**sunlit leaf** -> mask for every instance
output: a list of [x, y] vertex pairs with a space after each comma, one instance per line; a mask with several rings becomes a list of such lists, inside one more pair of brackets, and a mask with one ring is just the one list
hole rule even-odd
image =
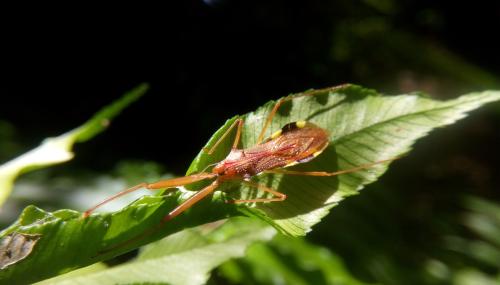
[[143, 95], [149, 86], [143, 84], [124, 95], [121, 99], [103, 109], [83, 125], [73, 130], [59, 136], [45, 139], [40, 146], [0, 166], [0, 207], [11, 193], [14, 181], [21, 174], [31, 170], [40, 168], [67, 161], [73, 158], [72, 146], [77, 142], [83, 142], [93, 137], [106, 129], [109, 124], [111, 119], [120, 113], [123, 109]]
[[[183, 229], [200, 225], [243, 213], [259, 217], [284, 233], [291, 235], [304, 235], [344, 198], [358, 193], [366, 184], [374, 181], [387, 170], [387, 164], [380, 164], [365, 170], [336, 177], [312, 177], [271, 175], [265, 174], [252, 178], [257, 182], [263, 183], [288, 195], [288, 200], [281, 202], [260, 204], [236, 205], [224, 203], [228, 199], [243, 197], [258, 197], [263, 195], [254, 189], [243, 187], [236, 181], [226, 183], [218, 190], [227, 190], [227, 194], [218, 191], [160, 228], [159, 224], [164, 215], [181, 203], [194, 193], [183, 188], [176, 192], [169, 192], [166, 197], [146, 196], [115, 213], [94, 214], [85, 220], [78, 212], [64, 209], [50, 214], [34, 207], [27, 207], [17, 222], [0, 234], [4, 236], [13, 232], [40, 234], [41, 238], [33, 251], [28, 257], [0, 273], [0, 280], [12, 280], [27, 283], [59, 274], [115, 256]], [[308, 120], [330, 131], [331, 144], [321, 155], [311, 162], [295, 167], [295, 169], [334, 171], [399, 156], [408, 152], [415, 141], [435, 128], [450, 124], [465, 116], [467, 112], [487, 103], [500, 99], [500, 92], [489, 91], [469, 94], [450, 101], [438, 101], [417, 95], [381, 96], [374, 91], [355, 86], [316, 91], [316, 95], [295, 98], [281, 108], [267, 133], [271, 134], [287, 123], [300, 120]], [[244, 115], [245, 124], [242, 136], [242, 147], [248, 147], [254, 144], [265, 119], [274, 102], [270, 102], [254, 112]], [[194, 160], [188, 172], [202, 171], [207, 166], [224, 158], [232, 144], [227, 138], [211, 157], [201, 152]], [[212, 146], [236, 118], [232, 118], [214, 134], [206, 146]], [[199, 189], [204, 185], [199, 183], [192, 188]]]
[[[330, 145], [321, 155], [309, 163], [296, 166], [296, 169], [312, 171], [332, 171], [351, 168], [376, 161], [394, 158], [410, 151], [412, 144], [435, 128], [450, 124], [466, 116], [466, 112], [477, 108], [486, 103], [500, 99], [500, 92], [490, 91], [469, 94], [453, 100], [445, 101], [437, 101], [425, 96], [414, 95], [382, 96], [373, 91], [356, 86], [350, 86], [339, 89], [316, 91], [316, 96], [307, 96], [296, 98], [289, 104], [285, 104], [273, 121], [272, 126], [267, 133], [269, 135], [287, 123], [302, 120], [308, 120], [330, 131]], [[285, 202], [276, 203], [254, 204], [241, 210], [260, 217], [268, 221], [282, 232], [292, 235], [304, 235], [329, 212], [329, 210], [345, 197], [356, 194], [367, 184], [374, 181], [387, 170], [387, 164], [380, 164], [368, 169], [354, 173], [335, 177], [314, 177], [273, 175], [263, 174], [253, 179], [288, 195]], [[272, 102], [255, 111], [244, 116], [245, 122], [242, 138], [243, 147], [251, 146], [255, 143], [263, 122], [273, 106]], [[218, 152], [212, 158], [201, 152], [191, 166], [188, 173], [199, 171], [224, 157], [231, 142], [225, 144], [226, 151]], [[229, 193], [234, 193], [237, 197], [252, 198], [263, 195], [253, 189], [234, 185]], [[230, 120], [224, 127], [228, 127]]]

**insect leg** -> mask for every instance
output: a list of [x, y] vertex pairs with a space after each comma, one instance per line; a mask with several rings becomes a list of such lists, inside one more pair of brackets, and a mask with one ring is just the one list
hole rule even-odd
[[186, 185], [192, 183], [202, 180], [212, 178], [217, 175], [210, 173], [199, 173], [188, 176], [169, 179], [162, 180], [152, 183], [141, 183], [118, 193], [110, 197], [84, 212], [83, 215], [84, 218], [88, 217], [92, 212], [101, 206], [115, 199], [124, 195], [135, 191], [142, 188], [151, 190], [155, 190]]
[[113, 246], [99, 252], [99, 254], [104, 254], [117, 249], [138, 241], [157, 232], [163, 227], [165, 223], [177, 216], [205, 197], [213, 192], [219, 185], [219, 181], [215, 180], [214, 182], [199, 191], [167, 214], [159, 223], [143, 232], [143, 233], [123, 242], [117, 244]]
[[238, 119], [233, 122], [233, 123], [219, 139], [210, 149], [204, 148], [203, 149], [207, 154], [211, 155], [221, 142], [225, 139], [235, 126], [237, 126], [237, 133], [232, 147], [233, 149], [237, 148], [240, 138], [241, 134], [241, 130], [243, 126], [243, 119]]
[[306, 91], [306, 92], [286, 97], [279, 99], [276, 103], [266, 119], [266, 120], [257, 140], [256, 144], [260, 144], [264, 138], [265, 133], [271, 122], [276, 113], [282, 104], [295, 98], [306, 96], [313, 96], [321, 93], [334, 91], [348, 87], [351, 84], [344, 84], [338, 86], [327, 88], [315, 90]]
[[276, 197], [270, 198], [259, 198], [255, 199], [233, 200], [227, 202], [232, 203], [261, 202], [268, 202], [279, 201], [283, 201], [287, 198], [286, 194], [279, 192], [268, 187], [264, 185], [248, 181], [242, 181], [242, 183], [252, 187], [254, 187], [266, 192], [273, 194]]
[[293, 99], [294, 97], [289, 96], [289, 97], [282, 98], [278, 100], [269, 114], [259, 135], [257, 140], [256, 144], [260, 144], [264, 138], [265, 132], [269, 126], [275, 114], [281, 105], [285, 102]]
[[282, 169], [278, 169], [266, 170], [265, 173], [283, 174], [292, 175], [315, 176], [335, 176], [350, 173], [369, 168], [375, 165], [390, 162], [398, 159], [401, 157], [396, 157], [390, 159], [382, 160], [371, 163], [361, 165], [350, 169], [342, 170], [334, 172], [314, 171], [297, 171]]
[[162, 222], [164, 222], [168, 221], [172, 219], [191, 207], [191, 206], [195, 204], [214, 191], [219, 185], [219, 180], [215, 180], [209, 185], [196, 193], [174, 209], [168, 214], [163, 218]]

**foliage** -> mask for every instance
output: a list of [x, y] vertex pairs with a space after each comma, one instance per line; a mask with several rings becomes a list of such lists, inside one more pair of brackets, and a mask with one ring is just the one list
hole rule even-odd
[[281, 235], [277, 235], [270, 243], [264, 244], [257, 244], [250, 247], [246, 255], [245, 259], [241, 259], [227, 262], [221, 266], [219, 270], [222, 275], [233, 283], [242, 284], [330, 284], [361, 285], [366, 283], [356, 279], [348, 270], [343, 263], [340, 257], [334, 254], [326, 248], [315, 245], [306, 241], [302, 238], [297, 238]]
[[470, 266], [461, 266], [456, 269], [452, 277], [456, 284], [498, 284], [500, 279], [500, 205], [480, 198], [472, 197], [465, 197], [463, 202], [467, 210], [464, 216], [464, 225], [475, 234], [478, 238], [466, 238], [458, 236], [450, 236], [446, 237], [445, 242], [446, 247], [452, 251], [460, 254], [478, 264], [474, 267]]
[[148, 84], [143, 84], [132, 90], [113, 104], [103, 109], [83, 125], [73, 130], [54, 138], [48, 138], [44, 140], [40, 146], [0, 166], [0, 207], [10, 195], [14, 181], [19, 175], [30, 171], [70, 160], [74, 155], [71, 150], [74, 144], [78, 142], [85, 142], [106, 129], [109, 124], [111, 119], [120, 113], [127, 106], [144, 95], [148, 88]]
[[[60, 210], [52, 213], [30, 206], [23, 211], [17, 222], [2, 232], [3, 237], [15, 232], [26, 234], [38, 234], [40, 238], [30, 254], [20, 262], [10, 265], [0, 273], [2, 280], [12, 282], [33, 282], [113, 257], [164, 236], [189, 228], [243, 213], [261, 218], [282, 232], [292, 236], [304, 235], [344, 198], [358, 193], [364, 185], [374, 181], [387, 170], [387, 165], [380, 164], [364, 170], [336, 177], [291, 177], [267, 174], [255, 177], [255, 181], [266, 184], [288, 195], [288, 199], [281, 203], [258, 204], [236, 206], [225, 203], [226, 199], [260, 197], [256, 190], [243, 187], [237, 183], [229, 183], [220, 189], [226, 192], [216, 192], [211, 199], [206, 199], [161, 228], [155, 228], [163, 215], [190, 196], [193, 192], [185, 189], [162, 196], [146, 196], [115, 213], [94, 214], [88, 218], [83, 218], [80, 213], [70, 210]], [[297, 170], [317, 170], [332, 171], [351, 168], [368, 163], [396, 157], [408, 152], [415, 141], [435, 128], [450, 124], [464, 117], [468, 111], [475, 109], [486, 103], [500, 99], [500, 93], [492, 91], [473, 93], [448, 101], [437, 101], [421, 95], [409, 94], [394, 96], [383, 96], [371, 90], [352, 85], [328, 89], [305, 92], [305, 96], [295, 98], [281, 109], [272, 124], [269, 134], [287, 123], [306, 119], [330, 131], [332, 143], [321, 156], [309, 163], [297, 166]], [[252, 146], [267, 114], [274, 104], [270, 102], [254, 112], [244, 115], [245, 123], [242, 138], [242, 147]], [[207, 166], [224, 158], [231, 144], [229, 139], [211, 156], [201, 151], [189, 168], [188, 173], [200, 171]], [[212, 146], [236, 118], [227, 121], [208, 142], [206, 147]], [[191, 188], [198, 191], [204, 183], [198, 183]], [[142, 233], [155, 229], [149, 236]], [[119, 276], [121, 270], [110, 270]]]
[[181, 231], [153, 244], [146, 246], [134, 260], [110, 269], [102, 268], [78, 274], [75, 278], [74, 272], [45, 281], [39, 284], [129, 284], [133, 283], [176, 284], [205, 284], [211, 270], [221, 263], [231, 258], [242, 257], [247, 246], [256, 241], [265, 241], [271, 238], [275, 233], [273, 229], [260, 223], [246, 219], [233, 218], [222, 225], [211, 224]]

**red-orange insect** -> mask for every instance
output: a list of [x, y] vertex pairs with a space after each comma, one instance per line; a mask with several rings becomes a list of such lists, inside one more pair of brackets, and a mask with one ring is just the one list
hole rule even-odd
[[[233, 203], [252, 202], [263, 202], [282, 201], [286, 199], [286, 195], [261, 184], [251, 182], [250, 178], [261, 173], [275, 173], [295, 175], [322, 176], [333, 176], [353, 172], [370, 167], [376, 164], [394, 160], [390, 159], [367, 164], [351, 169], [334, 172], [324, 172], [318, 171], [310, 172], [290, 171], [283, 168], [300, 163], [308, 162], [321, 153], [329, 145], [329, 135], [327, 131], [309, 122], [300, 121], [287, 124], [280, 130], [274, 133], [270, 138], [263, 140], [265, 132], [277, 111], [284, 102], [297, 97], [285, 97], [278, 101], [268, 116], [258, 138], [256, 145], [245, 149], [238, 149], [243, 123], [243, 119], [237, 119], [207, 153], [212, 154], [219, 144], [237, 127], [236, 135], [230, 152], [225, 159], [221, 161], [209, 172], [203, 172], [183, 177], [164, 180], [152, 183], [142, 183], [118, 193], [95, 206], [84, 213], [84, 217], [88, 216], [98, 207], [120, 196], [142, 188], [154, 190], [181, 186], [208, 179], [214, 179], [211, 184], [196, 193], [166, 215], [163, 219], [162, 223], [174, 218], [214, 191], [222, 183], [228, 180], [239, 180], [244, 184], [272, 194], [275, 197], [241, 200], [234, 200]], [[340, 86], [324, 90], [319, 90], [299, 95], [297, 96], [310, 96], [322, 92], [334, 90], [345, 86]]]

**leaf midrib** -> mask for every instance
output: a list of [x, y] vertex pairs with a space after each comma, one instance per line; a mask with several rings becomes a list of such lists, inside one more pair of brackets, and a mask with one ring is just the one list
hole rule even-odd
[[[374, 124], [369, 125], [361, 129], [359, 129], [353, 132], [346, 134], [335, 139], [335, 142], [338, 143], [349, 139], [349, 137], [354, 136], [367, 130], [375, 129], [380, 125], [387, 124], [393, 121], [396, 121], [406, 117], [410, 117], [418, 115], [422, 115], [426, 113], [434, 112], [435, 111], [439, 111], [456, 107], [462, 104], [468, 103], [472, 100], [468, 100], [466, 101], [458, 102], [455, 104], [436, 108], [428, 109], [416, 112], [406, 114], [388, 119], [389, 120], [380, 121]], [[459, 99], [461, 97], [459, 97], [455, 99]], [[412, 97], [416, 97], [418, 96], [414, 96]]]

